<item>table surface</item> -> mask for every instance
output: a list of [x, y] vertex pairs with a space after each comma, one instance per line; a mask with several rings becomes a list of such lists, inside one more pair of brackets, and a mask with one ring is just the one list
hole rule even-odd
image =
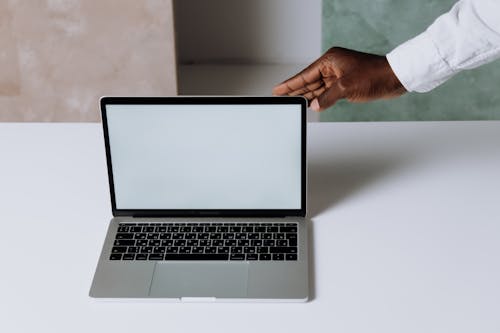
[[0, 254], [2, 264], [0, 290], [0, 332], [146, 332], [150, 330], [176, 332], [312, 332], [455, 332], [500, 332], [500, 122], [410, 122], [404, 123], [309, 123], [308, 144], [309, 173], [308, 212], [311, 222], [311, 302], [296, 304], [227, 304], [95, 301], [87, 295], [111, 214], [102, 132], [99, 124], [0, 124]]

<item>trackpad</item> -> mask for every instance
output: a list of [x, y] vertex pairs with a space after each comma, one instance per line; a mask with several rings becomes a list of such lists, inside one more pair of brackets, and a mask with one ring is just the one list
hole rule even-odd
[[248, 263], [227, 263], [207, 262], [205, 263], [166, 262], [162, 263], [156, 263], [156, 267], [154, 273], [150, 290], [150, 297], [157, 297], [174, 298], [183, 297], [206, 297], [229, 298], [237, 298], [247, 296], [248, 269]]

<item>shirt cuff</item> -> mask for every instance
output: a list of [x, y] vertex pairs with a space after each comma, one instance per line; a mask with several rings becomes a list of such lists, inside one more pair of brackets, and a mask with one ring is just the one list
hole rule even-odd
[[390, 52], [386, 57], [393, 71], [407, 91], [423, 92], [427, 92], [431, 90], [444, 82], [452, 76], [454, 72], [442, 57], [434, 43], [426, 31], [400, 45]]

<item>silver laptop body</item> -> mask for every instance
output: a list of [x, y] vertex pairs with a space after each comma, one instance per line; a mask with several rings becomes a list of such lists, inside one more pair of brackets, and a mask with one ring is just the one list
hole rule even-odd
[[162, 299], [180, 301], [306, 301], [308, 297], [308, 236], [306, 219], [306, 100], [300, 97], [104, 97], [100, 100], [106, 150], [113, 216], [109, 225], [90, 291], [90, 297], [112, 299]]

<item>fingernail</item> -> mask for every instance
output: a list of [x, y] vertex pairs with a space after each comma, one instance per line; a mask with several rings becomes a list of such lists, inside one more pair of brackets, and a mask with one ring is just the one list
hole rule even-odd
[[311, 103], [311, 105], [310, 105], [313, 110], [315, 111], [319, 111], [320, 105], [319, 107], [319, 103], [317, 99], [314, 99]]

